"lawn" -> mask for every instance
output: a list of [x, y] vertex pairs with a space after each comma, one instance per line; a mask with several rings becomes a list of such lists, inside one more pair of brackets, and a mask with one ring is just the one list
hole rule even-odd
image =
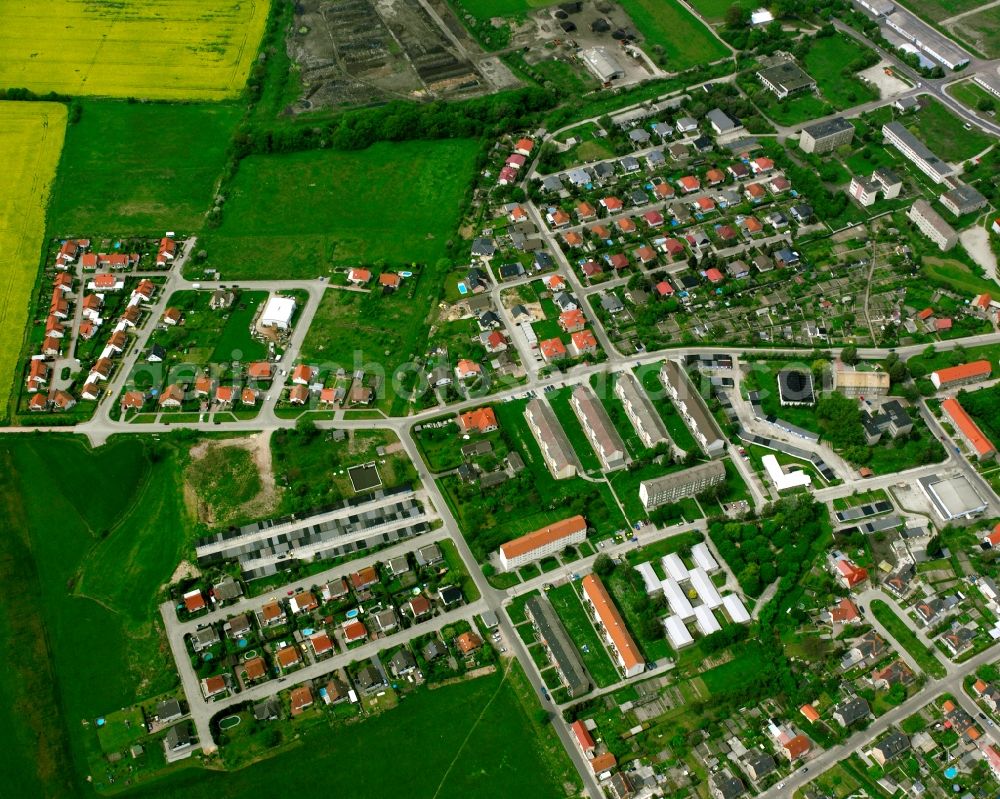
[[980, 293], [995, 293], [998, 289], [997, 283], [977, 275], [965, 264], [955, 259], [935, 256], [924, 256], [922, 260], [921, 273], [931, 281], [942, 285], [962, 295], [974, 296]]
[[576, 454], [584, 470], [588, 472], [600, 472], [602, 467], [598, 456], [593, 448], [571, 403], [572, 386], [548, 393], [547, 399], [560, 425], [564, 431]]
[[936, 155], [948, 162], [959, 162], [970, 158], [990, 146], [994, 142], [988, 135], [977, 129], [965, 130], [963, 122], [938, 101], [924, 98], [926, 104], [918, 110], [907, 125], [908, 129], [924, 142]]
[[837, 109], [845, 109], [878, 98], [878, 90], [864, 83], [852, 74], [848, 75], [842, 74], [845, 68], [871, 52], [853, 39], [843, 34], [814, 39], [804, 59], [803, 67], [817, 82], [819, 88], [825, 98]]
[[417, 485], [416, 470], [403, 450], [381, 457], [377, 455], [378, 447], [390, 447], [399, 441], [392, 431], [376, 430], [351, 430], [346, 441], [334, 443], [331, 431], [321, 431], [307, 424], [301, 429], [275, 431], [271, 437], [273, 468], [277, 483], [286, 487], [281, 493], [280, 514], [308, 512], [327, 507], [356, 495], [346, 471], [348, 467], [378, 460], [378, 470], [384, 487], [390, 489], [404, 484]]
[[0, 208], [0, 253], [4, 253], [3, 284], [0, 288], [0, 329], [4, 330], [0, 344], [0, 419], [6, 419], [14, 380], [21, 380], [18, 364], [28, 318], [28, 311], [38, 272], [39, 256], [45, 229], [45, 212], [66, 126], [66, 107], [52, 103], [0, 102], [0, 150], [4, 155], [5, 167], [0, 175], [0, 195], [4, 198]]
[[748, 685], [756, 680], [758, 675], [766, 672], [769, 665], [766, 650], [754, 642], [742, 648], [732, 660], [703, 672], [700, 676], [706, 688], [712, 693], [742, 693]]
[[888, 604], [881, 600], [874, 600], [871, 604], [871, 610], [874, 616], [885, 628], [898, 644], [904, 648], [927, 675], [939, 679], [945, 677], [945, 670], [941, 663], [932, 650], [923, 644], [903, 621], [896, 614]]
[[216, 183], [223, 169], [229, 140], [242, 110], [237, 106], [225, 104], [137, 104], [113, 101], [84, 101], [81, 120], [69, 127], [49, 214], [49, 228], [57, 235], [101, 236], [159, 235], [168, 230], [187, 231], [201, 227], [205, 213], [210, 208]]
[[[436, 310], [436, 298], [444, 280], [444, 274], [433, 266], [414, 271], [414, 276], [404, 280], [402, 288], [393, 294], [351, 292], [331, 289], [325, 293], [310, 327], [301, 351], [302, 359], [319, 366], [324, 371], [343, 368], [348, 375], [362, 368], [367, 376], [380, 381], [375, 393], [377, 406], [394, 413], [405, 414], [414, 387], [408, 378], [416, 377], [411, 367], [415, 359], [424, 354], [431, 322]], [[419, 391], [411, 399], [419, 400]]]
[[84, 773], [74, 775], [70, 762], [84, 763], [83, 740], [94, 734], [80, 725], [105, 712], [132, 704], [139, 689], [151, 695], [167, 691], [177, 683], [165, 644], [155, 624], [159, 587], [168, 581], [179, 560], [188, 517], [181, 499], [177, 463], [168, 444], [158, 444], [158, 458], [150, 459], [150, 447], [135, 439], [122, 439], [95, 452], [71, 437], [18, 436], [0, 440], [0, 501], [7, 516], [21, 521], [0, 537], [0, 572], [8, 597], [0, 614], [0, 646], [24, 655], [12, 660], [0, 679], [0, 722], [8, 732], [7, 757], [0, 759], [0, 779], [15, 796], [71, 796], [82, 790]]
[[986, 119], [991, 119], [990, 115], [978, 109], [978, 104], [984, 100], [991, 104], [993, 108], [1000, 107], [1000, 101], [980, 86], [972, 81], [966, 81], [949, 85], [946, 89], [948, 93], [964, 105]]
[[55, 1], [37, 4], [11, 0], [0, 0], [0, 87], [26, 87], [40, 94], [52, 91], [64, 94], [176, 100], [219, 100], [237, 96], [243, 89], [266, 25], [270, 4], [268, 0], [241, 2], [227, 0], [131, 0], [127, 3]]
[[208, 509], [208, 514], [217, 526], [225, 523], [243, 521], [244, 505], [258, 496], [263, 486], [260, 475], [252, 454], [248, 449], [238, 446], [209, 446], [204, 457], [191, 462], [185, 473], [187, 483], [192, 487], [200, 505]]
[[[995, 58], [1000, 56], [1000, 21], [994, 7], [964, 18], [954, 25], [953, 30], [989, 58]], [[972, 4], [976, 0], [970, 0]]]
[[[540, 725], [534, 714], [539, 707], [517, 663], [506, 677], [496, 674], [435, 690], [422, 690], [407, 698], [404, 706], [348, 727], [319, 724], [302, 732], [297, 746], [277, 757], [234, 772], [190, 772], [131, 795], [167, 799], [213, 799], [219, 796], [278, 795], [310, 773], [322, 774], [324, 792], [367, 799], [398, 796], [450, 799], [482, 795], [486, 784], [499, 795], [538, 799], [551, 799], [565, 795], [562, 782], [578, 785], [578, 779], [550, 724]], [[385, 749], [392, 752], [392, 768], [372, 768], [371, 753]], [[392, 742], [421, 741], [434, 742], [427, 746], [395, 746]]]
[[173, 292], [168, 301], [168, 307], [176, 307], [183, 313], [183, 323], [154, 330], [149, 343], [164, 346], [168, 354], [166, 364], [189, 363], [201, 366], [209, 364], [228, 364], [234, 361], [247, 362], [264, 358], [267, 353], [267, 345], [249, 335], [249, 326], [258, 308], [268, 297], [267, 291], [239, 291], [233, 306], [226, 310], [214, 310], [210, 308], [212, 291], [184, 291]]
[[[734, 4], [733, 0], [692, 0], [691, 5], [703, 16], [709, 21], [715, 23], [720, 23], [725, 20], [726, 13], [730, 7]], [[737, 4], [749, 11], [757, 7], [757, 5], [749, 0], [738, 0]]]
[[674, 444], [686, 452], [701, 452], [700, 447], [667, 394], [659, 378], [659, 371], [662, 364], [656, 363], [636, 370], [636, 374], [661, 417]]
[[317, 151], [278, 155], [256, 155], [244, 159], [230, 189], [220, 227], [204, 237], [210, 265], [230, 279], [311, 278], [330, 273], [333, 267], [384, 262], [394, 265], [431, 264], [447, 254], [446, 242], [455, 234], [480, 143], [469, 139], [380, 143], [359, 152]]
[[901, 4], [923, 18], [934, 22], [938, 22], [960, 13], [974, 9], [981, 4], [981, 0], [907, 0]]
[[620, 676], [603, 643], [600, 639], [576, 591], [573, 583], [565, 583], [550, 590], [547, 595], [574, 644], [579, 651], [582, 659], [596, 686], [604, 687], [618, 681]]
[[526, 14], [536, 9], [555, 4], [559, 0], [460, 0], [460, 6], [478, 20], [487, 21], [494, 17], [508, 17]]
[[665, 67], [668, 71], [677, 72], [724, 58], [729, 55], [729, 48], [715, 37], [708, 27], [674, 0], [622, 0], [621, 4], [629, 14], [636, 26], [643, 35], [645, 48], [655, 58], [660, 49], [667, 58]]

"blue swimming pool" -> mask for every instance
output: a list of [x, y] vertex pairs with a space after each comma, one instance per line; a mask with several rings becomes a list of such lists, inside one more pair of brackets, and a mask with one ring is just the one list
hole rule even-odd
[[460, 282], [457, 287], [460, 294], [465, 295], [468, 290], [466, 285], [462, 282]]
[[350, 619], [354, 619], [359, 615], [359, 611], [357, 608], [353, 608], [346, 613], [346, 618]]
[[308, 636], [313, 634], [314, 630], [310, 628], [304, 628], [302, 631], [303, 635], [304, 635]]
[[944, 771], [944, 776], [948, 779], [953, 779], [958, 775], [958, 770], [955, 766], [951, 766]]

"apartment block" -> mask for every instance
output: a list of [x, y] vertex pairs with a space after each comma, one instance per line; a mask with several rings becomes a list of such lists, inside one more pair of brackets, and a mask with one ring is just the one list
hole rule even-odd
[[604, 469], [609, 471], [624, 467], [626, 455], [624, 444], [601, 402], [589, 385], [581, 384], [572, 392], [570, 403], [583, 428], [584, 432], [601, 462]]
[[853, 140], [855, 129], [851, 123], [840, 117], [807, 126], [801, 132], [799, 143], [800, 148], [807, 153], [824, 153], [832, 151], [838, 147], [848, 144]]
[[936, 244], [940, 250], [945, 251], [952, 249], [958, 242], [958, 234], [950, 224], [934, 210], [926, 200], [922, 199], [915, 201], [907, 213], [908, 218], [917, 226], [919, 230]]
[[662, 505], [672, 503], [688, 497], [693, 497], [710, 487], [724, 482], [726, 478], [725, 464], [721, 461], [711, 461], [681, 471], [667, 474], [660, 477], [642, 481], [639, 487], [639, 497], [645, 509], [650, 510]]
[[942, 183], [948, 177], [954, 174], [954, 169], [947, 163], [935, 155], [926, 145], [898, 121], [884, 124], [882, 131], [886, 143], [892, 144], [909, 160], [936, 183]]
[[618, 375], [615, 386], [615, 394], [619, 399], [638, 437], [645, 447], [652, 448], [662, 443], [672, 443], [662, 420], [646, 393], [635, 376], [629, 372], [624, 372]]
[[555, 479], [566, 479], [575, 475], [577, 471], [577, 462], [575, 454], [553, 411], [544, 400], [536, 398], [530, 401], [525, 408], [525, 417], [532, 434], [539, 446], [544, 460], [550, 472]]
[[567, 546], [581, 543], [586, 539], [587, 523], [583, 516], [577, 515], [546, 526], [501, 545], [499, 549], [499, 561], [503, 571], [509, 571], [534, 561], [560, 552]]
[[703, 398], [692, 383], [681, 365], [674, 360], [666, 360], [661, 368], [659, 376], [664, 387], [675, 404], [686, 424], [705, 453], [710, 457], [717, 457], [724, 454], [726, 443], [721, 430]]

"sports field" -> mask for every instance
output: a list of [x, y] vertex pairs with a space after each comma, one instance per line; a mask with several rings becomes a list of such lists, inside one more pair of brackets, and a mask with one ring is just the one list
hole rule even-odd
[[0, 289], [0, 419], [5, 417], [26, 326], [32, 290], [36, 278], [45, 223], [45, 209], [63, 142], [67, 115], [64, 104], [0, 102], [0, 145], [4, 166], [0, 173], [0, 251], [4, 260]]
[[93, 0], [49, 0], [31, 3], [20, 0], [0, 0], [0, 87], [25, 87], [40, 94], [51, 91], [64, 94], [180, 100], [219, 100], [236, 96], [242, 90], [266, 24], [270, 0], [129, 0], [125, 2], [97, 2]]
[[331, 267], [383, 261], [389, 264], [431, 263], [446, 254], [446, 242], [455, 233], [479, 144], [471, 139], [380, 143], [359, 152], [316, 151], [283, 155], [251, 156], [242, 161], [236, 178], [231, 185], [220, 228], [204, 236], [209, 263], [229, 279], [310, 278], [329, 273]]
[[80, 120], [68, 128], [63, 158], [60, 163], [49, 214], [49, 229], [61, 235], [101, 236], [160, 235], [167, 230], [187, 231], [201, 227], [205, 212], [211, 207], [214, 188], [223, 170], [226, 149], [242, 109], [230, 104], [142, 104], [119, 101], [84, 101]]
[[655, 52], [656, 45], [662, 48], [668, 59], [665, 68], [671, 72], [681, 71], [726, 57], [730, 52], [727, 46], [714, 36], [710, 29], [675, 0], [622, 0], [622, 5], [645, 38], [644, 47], [648, 52]]

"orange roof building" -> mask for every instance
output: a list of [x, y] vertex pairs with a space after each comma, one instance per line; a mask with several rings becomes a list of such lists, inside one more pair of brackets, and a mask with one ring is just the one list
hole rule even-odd
[[614, 755], [608, 751], [593, 758], [589, 761], [594, 774], [599, 775], [608, 771], [617, 765], [617, 761]]
[[456, 639], [456, 644], [462, 654], [468, 654], [475, 651], [482, 646], [482, 639], [473, 632], [467, 631], [460, 634]]
[[950, 388], [986, 379], [991, 376], [992, 368], [988, 360], [979, 360], [968, 363], [942, 369], [932, 372], [930, 376], [931, 381], [936, 389]]
[[810, 751], [812, 744], [807, 736], [801, 734], [792, 738], [783, 744], [783, 748], [784, 752], [791, 762], [801, 757]]
[[459, 426], [463, 432], [470, 432], [486, 433], [491, 432], [499, 428], [495, 413], [491, 407], [484, 407], [461, 414], [457, 417]]
[[801, 714], [810, 722], [815, 722], [820, 719], [820, 715], [813, 705], [809, 704], [805, 704], [800, 709]]
[[588, 755], [596, 749], [596, 745], [589, 731], [581, 720], [575, 720], [571, 726], [571, 730], [579, 746], [585, 755]]
[[599, 629], [613, 656], [621, 672], [627, 677], [635, 676], [645, 671], [645, 662], [624, 623], [619, 612], [599, 577], [594, 574], [588, 574], [582, 581], [584, 600], [598, 624]]
[[307, 708], [313, 704], [313, 698], [310, 686], [301, 686], [292, 690], [290, 695], [291, 715], [296, 716], [300, 714]]
[[276, 657], [279, 666], [283, 669], [288, 669], [298, 664], [301, 660], [301, 656], [298, 650], [295, 646], [287, 646], [278, 650]]
[[586, 519], [579, 514], [539, 529], [501, 545], [499, 552], [500, 567], [505, 571], [510, 571], [523, 565], [560, 551], [569, 545], [582, 543], [586, 539], [587, 527]]
[[957, 399], [947, 398], [941, 404], [941, 409], [953, 424], [957, 434], [976, 455], [979, 460], [990, 458], [996, 456], [996, 449], [993, 443], [987, 437], [961, 406]]

